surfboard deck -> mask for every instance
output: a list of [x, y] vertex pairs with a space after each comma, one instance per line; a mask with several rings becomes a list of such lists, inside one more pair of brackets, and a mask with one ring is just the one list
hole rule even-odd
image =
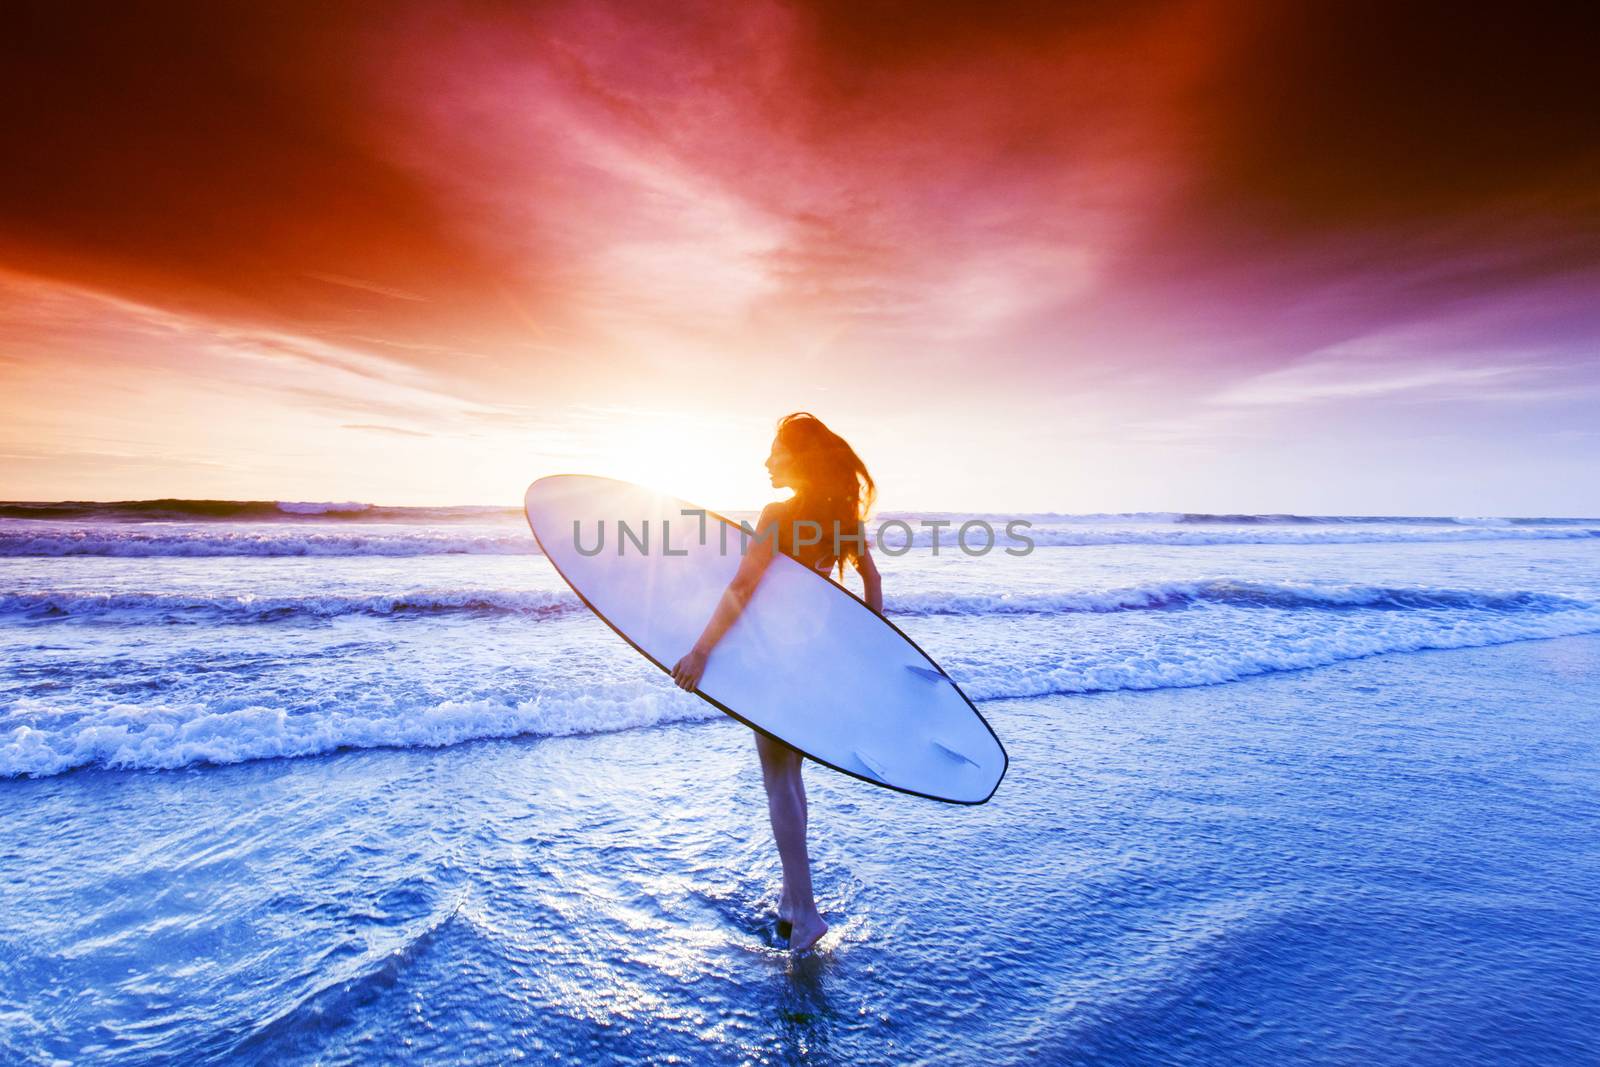
[[[696, 693], [726, 714], [799, 750], [814, 761], [874, 785], [950, 803], [981, 804], [992, 796], [1008, 768], [1008, 755], [990, 726], [952, 679], [914, 641], [845, 588], [783, 554], [776, 553], [744, 611], [712, 652]], [[691, 649], [738, 568], [746, 535], [734, 521], [667, 495], [621, 481], [585, 475], [555, 475], [534, 481], [525, 495], [525, 514], [542, 551], [570, 587], [602, 621], [664, 672]]]

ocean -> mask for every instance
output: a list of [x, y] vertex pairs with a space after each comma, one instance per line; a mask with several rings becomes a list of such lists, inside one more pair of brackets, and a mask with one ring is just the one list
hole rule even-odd
[[886, 613], [961, 684], [1009, 748], [1012, 770], [989, 805], [968, 810], [892, 794], [812, 766], [811, 825], [819, 901], [833, 929], [817, 956], [791, 960], [771, 928], [778, 876], [749, 731], [672, 685], [584, 608], [542, 558], [517, 509], [169, 500], [115, 505], [0, 505], [0, 1057], [9, 1062], [930, 1062], [1593, 1062], [1600, 1000], [1600, 747], [1600, 563], [1600, 519], [1156, 514], [981, 516], [1028, 522], [1033, 552], [970, 555], [921, 531], [899, 555], [880, 553]]

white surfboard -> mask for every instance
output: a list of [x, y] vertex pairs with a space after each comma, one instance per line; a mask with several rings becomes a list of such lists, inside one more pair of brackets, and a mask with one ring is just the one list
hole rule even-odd
[[[979, 805], [991, 797], [1007, 769], [1008, 757], [991, 728], [946, 673], [907, 636], [843, 587], [782, 554], [776, 554], [743, 613], [711, 653], [697, 693], [725, 713], [796, 748], [815, 761], [875, 785], [949, 802]], [[526, 516], [543, 552], [581, 599], [616, 632], [665, 672], [692, 648], [741, 562], [742, 527], [712, 512], [625, 482], [577, 474], [542, 478], [529, 487], [525, 499]]]

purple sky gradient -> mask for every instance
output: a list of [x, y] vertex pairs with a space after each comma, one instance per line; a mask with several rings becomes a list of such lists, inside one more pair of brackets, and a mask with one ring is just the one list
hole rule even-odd
[[1481, 12], [1430, 3], [755, 4], [349, 4], [227, 11], [216, 5], [28, 6], [0, 49], [0, 81], [11, 114], [1, 127], [0, 344], [0, 498], [33, 499], [185, 496], [509, 503], [535, 475], [574, 469], [647, 480], [718, 506], [751, 506], [767, 495], [761, 464], [776, 416], [814, 410], [855, 442], [879, 478], [885, 508], [1600, 515], [1600, 123], [1589, 60], [1598, 17], [1566, 3]]

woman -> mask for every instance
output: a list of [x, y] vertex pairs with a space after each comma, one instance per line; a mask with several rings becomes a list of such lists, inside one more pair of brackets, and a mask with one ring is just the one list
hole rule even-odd
[[[866, 602], [875, 611], [882, 611], [881, 580], [865, 539], [864, 519], [875, 497], [875, 483], [851, 447], [812, 414], [801, 412], [781, 418], [766, 464], [773, 487], [794, 489], [791, 499], [770, 504], [761, 513], [750, 547], [697, 643], [672, 669], [676, 684], [693, 692], [716, 645], [740, 615], [777, 550], [830, 578], [836, 566], [841, 579], [847, 562], [853, 564], [862, 578]], [[770, 822], [782, 865], [783, 886], [779, 901], [779, 928], [797, 953], [811, 948], [829, 929], [816, 908], [806, 842], [807, 805], [802, 773], [803, 754], [783, 742], [758, 732], [755, 737], [767, 795]]]

